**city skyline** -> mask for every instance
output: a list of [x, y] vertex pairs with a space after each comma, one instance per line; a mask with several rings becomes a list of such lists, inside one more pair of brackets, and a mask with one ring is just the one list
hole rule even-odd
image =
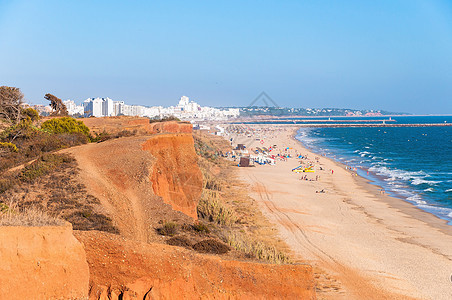
[[34, 104], [46, 104], [44, 94], [51, 93], [62, 99], [84, 99], [97, 95], [114, 99], [125, 99], [135, 105], [164, 106], [187, 93], [205, 106], [248, 106], [260, 92], [266, 91], [280, 107], [329, 107], [394, 111], [422, 114], [452, 113], [452, 32], [452, 4], [447, 1], [381, 1], [377, 3], [363, 3], [359, 1], [346, 1], [339, 3], [313, 3], [305, 1], [268, 2], [264, 3], [254, 1], [218, 3], [180, 2], [125, 3], [118, 1], [109, 1], [108, 5], [86, 1], [69, 2], [49, 1], [1, 1], [0, 6], [0, 54], [3, 59], [3, 66], [0, 71], [0, 84], [22, 88], [26, 100]]

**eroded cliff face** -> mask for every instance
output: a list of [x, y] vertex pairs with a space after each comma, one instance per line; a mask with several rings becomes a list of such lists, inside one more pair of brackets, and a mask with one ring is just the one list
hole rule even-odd
[[24, 227], [10, 226], [0, 227], [0, 299], [84, 299], [88, 297], [89, 281], [89, 271], [85, 253], [82, 244], [72, 235], [72, 227], [69, 223], [64, 226], [34, 227]]
[[315, 299], [315, 287], [313, 278], [312, 267], [307, 265], [277, 265], [224, 260], [219, 257], [210, 255], [200, 255], [182, 248], [159, 244], [146, 244], [124, 240], [117, 236], [109, 234], [101, 234], [97, 232], [76, 232], [77, 238], [84, 243], [91, 272], [91, 282], [90, 299], [94, 300], [121, 299], [295, 299]]
[[147, 141], [142, 144], [142, 149], [152, 154], [156, 159], [152, 167], [152, 171], [150, 177], [154, 193], [162, 198], [164, 202], [171, 205], [173, 209], [181, 212], [191, 217], [196, 220], [197, 216], [196, 208], [202, 192], [202, 174], [197, 163], [197, 156], [194, 147], [194, 142], [192, 134], [161, 134], [150, 137]]
[[[87, 193], [98, 199], [105, 215], [111, 218], [122, 236], [131, 239], [147, 242], [153, 241], [159, 235], [154, 231], [159, 225], [159, 220], [180, 220], [183, 224], [192, 220], [186, 215], [195, 216], [196, 206], [198, 201], [196, 193], [190, 190], [202, 190], [202, 178], [187, 180], [184, 178], [192, 175], [197, 178], [198, 166], [192, 162], [197, 157], [187, 158], [185, 153], [190, 152], [194, 153], [193, 145], [189, 144], [190, 137], [173, 137], [165, 139], [155, 138], [160, 135], [147, 135], [115, 139], [100, 143], [93, 143], [65, 150], [76, 158], [80, 171], [77, 179], [86, 187]], [[158, 178], [154, 174], [158, 169], [161, 177], [153, 183], [151, 179]], [[184, 189], [183, 183], [189, 182], [194, 186]], [[166, 161], [162, 161], [159, 151], [164, 151]], [[149, 145], [153, 151], [148, 151], [143, 145]], [[181, 174], [182, 170], [188, 170], [185, 174]], [[169, 139], [173, 143], [165, 143]], [[171, 178], [169, 182], [163, 178]]]

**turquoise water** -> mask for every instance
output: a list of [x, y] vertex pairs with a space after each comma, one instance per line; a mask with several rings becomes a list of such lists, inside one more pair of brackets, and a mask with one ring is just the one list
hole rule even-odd
[[[358, 174], [370, 180], [375, 184], [380, 186], [392, 195], [407, 201], [426, 211], [430, 212], [452, 224], [452, 126], [445, 127], [370, 127], [348, 128], [303, 128], [298, 131], [297, 138], [308, 148], [319, 154], [323, 154], [349, 166], [357, 168]], [[391, 117], [396, 120], [396, 124], [435, 123], [452, 123], [452, 116], [431, 116], [427, 117]]]

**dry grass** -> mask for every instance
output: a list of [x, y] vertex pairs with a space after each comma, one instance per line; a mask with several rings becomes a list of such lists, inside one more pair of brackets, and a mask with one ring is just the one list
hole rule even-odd
[[220, 234], [223, 240], [230, 246], [235, 249], [244, 253], [248, 256], [251, 257], [268, 262], [278, 264], [285, 264], [290, 263], [290, 259], [288, 255], [278, 250], [275, 246], [269, 245], [248, 235], [241, 233], [238, 231], [233, 231], [223, 230]]
[[177, 233], [179, 229], [179, 225], [177, 223], [168, 221], [166, 222], [164, 222], [162, 227], [158, 229], [158, 232], [162, 235], [169, 236], [173, 236]]
[[198, 204], [198, 215], [202, 218], [211, 222], [221, 225], [225, 225], [229, 226], [233, 224], [238, 220], [235, 214], [232, 209], [228, 208], [220, 199], [217, 193], [213, 191], [204, 189], [199, 203]]
[[57, 216], [53, 216], [48, 214], [39, 208], [35, 207], [29, 207], [21, 209], [14, 202], [10, 202], [9, 204], [2, 203], [1, 207], [0, 218], [0, 226], [32, 226], [36, 227], [45, 226], [61, 226], [65, 224], [65, 222]]
[[195, 136], [196, 140], [195, 145], [200, 156], [198, 163], [202, 171], [204, 179], [203, 192], [198, 207], [198, 217], [210, 223], [212, 233], [232, 248], [242, 253], [247, 257], [266, 262], [280, 264], [290, 263], [289, 255], [283, 252], [289, 249], [286, 244], [276, 237], [274, 228], [262, 214], [254, 201], [248, 195], [247, 190], [235, 176], [236, 170], [232, 168], [230, 163], [214, 154], [220, 152], [220, 148], [215, 147], [222, 142], [216, 136], [211, 141], [209, 136]]
[[[32, 163], [19, 170], [13, 172], [9, 172], [0, 179], [0, 203], [9, 205], [11, 197], [18, 200], [14, 201], [18, 208], [14, 211], [32, 215], [34, 214], [39, 215], [39, 211], [45, 212], [49, 215], [56, 215], [72, 224], [75, 230], [98, 230], [113, 233], [119, 233], [113, 221], [108, 215], [98, 199], [88, 193], [85, 186], [79, 183], [76, 177], [79, 171], [77, 167], [77, 163], [71, 156], [53, 153], [43, 155], [38, 158]], [[22, 222], [27, 222], [26, 218], [11, 215], [9, 219], [18, 218], [22, 218]]]

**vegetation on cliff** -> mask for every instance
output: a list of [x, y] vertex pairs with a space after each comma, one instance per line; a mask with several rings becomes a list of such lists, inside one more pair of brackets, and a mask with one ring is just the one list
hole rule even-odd
[[[98, 200], [87, 193], [86, 189], [75, 180], [78, 171], [76, 163], [73, 158], [67, 155], [54, 153], [58, 150], [87, 143], [91, 141], [98, 141], [98, 135], [92, 137], [88, 128], [81, 122], [69, 117], [53, 118], [39, 124], [39, 114], [33, 109], [29, 108], [25, 109], [21, 107], [23, 95], [18, 88], [0, 87], [0, 119], [2, 126], [0, 130], [0, 204], [1, 208], [0, 223], [4, 225], [11, 224], [33, 225], [40, 226], [44, 224], [51, 225], [57, 224], [56, 219], [64, 219], [72, 223], [75, 229], [94, 229], [117, 233], [117, 228], [112, 224], [112, 220], [104, 214], [101, 206]], [[59, 107], [57, 100], [55, 104], [64, 115], [64, 108]]]
[[286, 246], [275, 237], [270, 224], [252, 202], [252, 200], [235, 177], [234, 170], [231, 163], [221, 158], [221, 153], [229, 149], [228, 143], [220, 137], [208, 136], [200, 134], [195, 134], [195, 147], [199, 157], [199, 162], [204, 178], [202, 195], [198, 207], [198, 217], [207, 223], [212, 233], [235, 250], [244, 253], [246, 257], [273, 263], [290, 263], [289, 257], [284, 251]]

